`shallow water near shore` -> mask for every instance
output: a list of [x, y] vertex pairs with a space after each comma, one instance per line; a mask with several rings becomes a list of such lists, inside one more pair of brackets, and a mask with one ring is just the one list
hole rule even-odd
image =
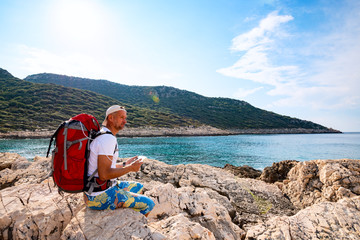
[[[177, 164], [198, 163], [221, 167], [228, 163], [238, 166], [244, 165], [248, 165], [258, 169], [262, 169], [267, 166], [271, 166], [273, 162], [278, 162], [284, 160], [293, 160], [304, 161], [316, 159], [339, 159], [343, 158], [360, 159], [360, 133], [345, 133], [343, 134], [287, 134], [265, 135], [243, 135], [221, 136], [185, 137], [158, 137], [136, 138], [118, 138], [120, 157], [128, 157], [136, 155], [144, 155], [152, 159], [156, 159], [169, 164]], [[45, 156], [50, 139], [0, 139], [0, 152], [12, 152], [20, 154], [30, 160], [36, 155]]]

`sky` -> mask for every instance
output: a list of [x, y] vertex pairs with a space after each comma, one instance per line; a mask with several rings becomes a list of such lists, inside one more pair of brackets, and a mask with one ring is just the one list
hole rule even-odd
[[280, 114], [311, 121], [346, 132], [360, 131], [360, 1], [356, 0], [179, 0], [131, 0], [0, 0], [0, 68], [6, 69], [14, 76], [22, 79], [29, 75], [46, 72], [95, 79], [103, 79], [129, 85], [153, 86], [166, 85], [194, 92], [209, 97], [226, 97], [245, 101], [256, 107]]

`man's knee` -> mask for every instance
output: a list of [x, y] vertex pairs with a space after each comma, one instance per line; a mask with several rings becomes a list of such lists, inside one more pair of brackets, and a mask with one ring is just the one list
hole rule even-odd
[[150, 211], [154, 208], [155, 204], [155, 202], [151, 199], [149, 197], [148, 206], [149, 211]]

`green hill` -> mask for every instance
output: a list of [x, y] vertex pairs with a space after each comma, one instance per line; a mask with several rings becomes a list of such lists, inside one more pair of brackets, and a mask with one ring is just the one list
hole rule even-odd
[[91, 91], [76, 89], [53, 84], [44, 84], [34, 83], [16, 78], [5, 70], [0, 68], [0, 132], [27, 130], [54, 129], [62, 122], [80, 113], [86, 113], [94, 115], [100, 122], [104, 119], [105, 112], [108, 107], [115, 104], [124, 105], [129, 113], [128, 120], [128, 125], [132, 127], [149, 126], [159, 127], [198, 126], [201, 124], [197, 121], [180, 117], [176, 115], [143, 108], [131, 105], [116, 99], [111, 98]]
[[52, 74], [43, 73], [29, 76], [24, 80], [39, 83], [51, 83], [69, 87], [93, 91], [131, 105], [160, 111], [166, 113], [170, 113], [199, 121], [204, 124], [224, 129], [264, 129], [287, 128], [324, 129], [328, 128], [315, 123], [277, 114], [257, 108], [246, 102], [227, 98], [215, 98], [205, 97], [195, 93], [170, 87], [162, 86], [151, 87], [141, 86], [130, 86], [112, 82], [105, 80], [96, 80]]

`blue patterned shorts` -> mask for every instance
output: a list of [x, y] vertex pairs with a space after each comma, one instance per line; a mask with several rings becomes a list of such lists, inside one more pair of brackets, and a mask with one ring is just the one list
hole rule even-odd
[[106, 190], [102, 193], [96, 196], [89, 196], [85, 193], [84, 195], [85, 203], [90, 209], [98, 210], [122, 208], [131, 208], [145, 215], [150, 212], [153, 208], [155, 204], [151, 199], [141, 194], [143, 187], [142, 183], [133, 182], [121, 181], [114, 186]]

